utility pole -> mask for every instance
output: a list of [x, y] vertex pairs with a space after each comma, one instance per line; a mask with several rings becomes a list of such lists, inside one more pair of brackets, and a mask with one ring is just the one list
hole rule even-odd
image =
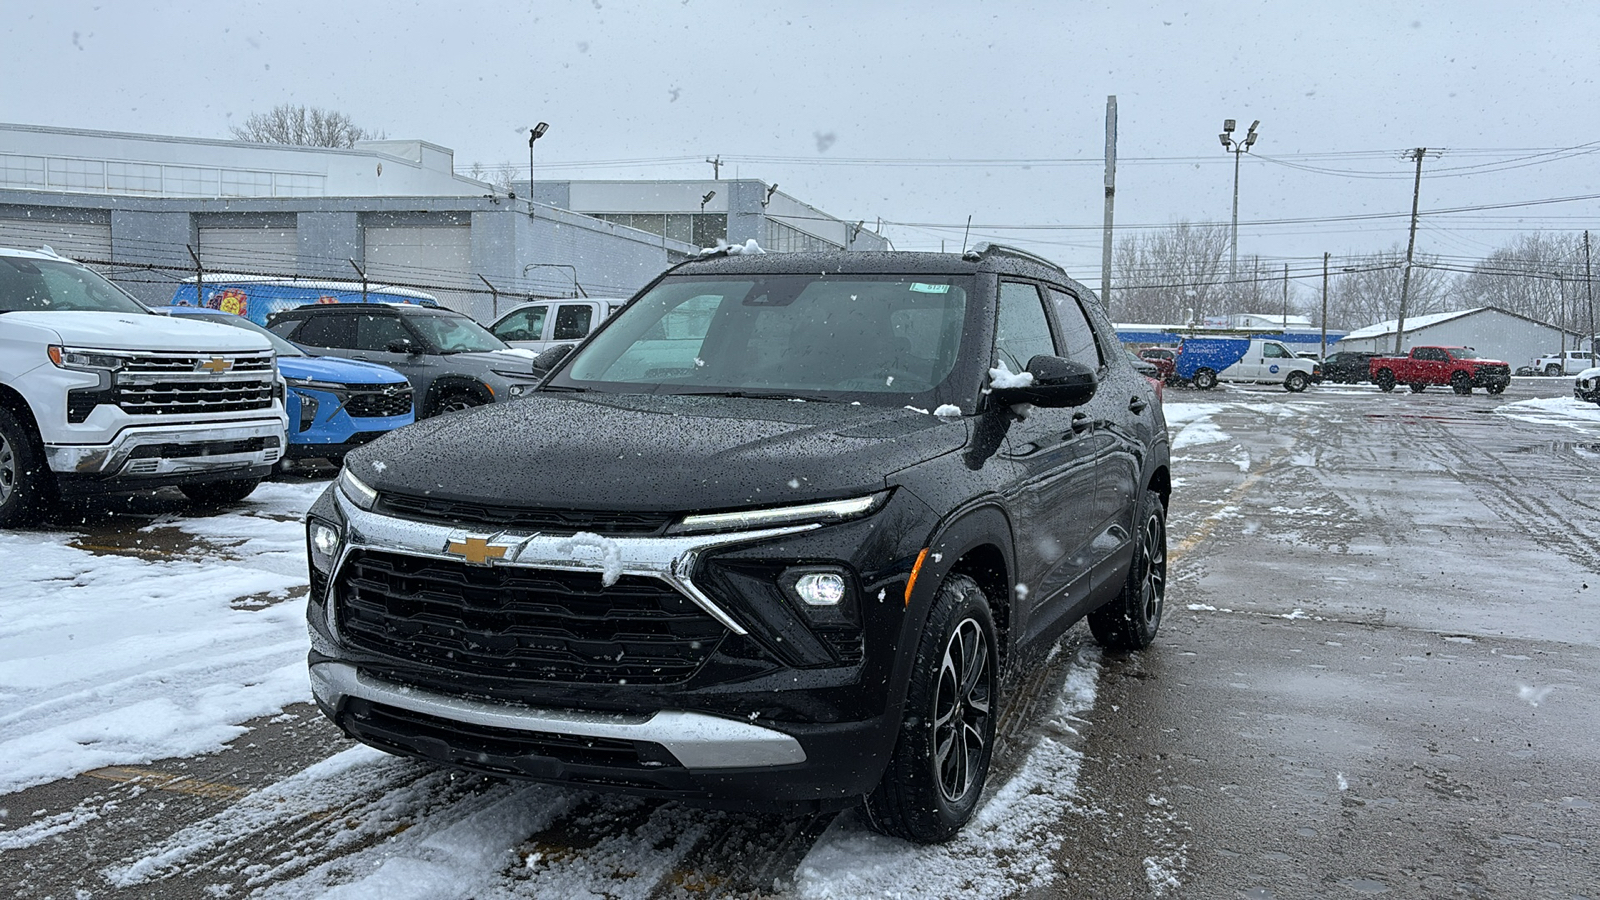
[[1409, 286], [1411, 279], [1415, 241], [1418, 219], [1420, 188], [1423, 160], [1430, 154], [1437, 157], [1442, 151], [1419, 147], [1406, 152], [1403, 158], [1416, 160], [1413, 203], [1405, 265], [1402, 283], [1402, 291], [1395, 338], [1394, 355], [1401, 356], [1405, 321], [1409, 295]]
[[1285, 336], [1287, 336], [1288, 324], [1288, 304], [1289, 282], [1289, 267], [1286, 262], [1283, 271], [1282, 294], [1282, 318], [1283, 316], [1282, 329]]
[[1594, 345], [1595, 325], [1590, 252], [1590, 242], [1588, 229], [1584, 233], [1585, 279], [1588, 313], [1588, 331], [1589, 349], [1592, 363], [1600, 358], [1596, 353]]
[[713, 158], [707, 158], [705, 162], [714, 166], [714, 180], [720, 180], [720, 168], [723, 163], [720, 158], [720, 154]]
[[1323, 260], [1322, 287], [1321, 332], [1321, 351], [1320, 356], [1325, 362], [1327, 355], [1327, 317], [1329, 265], [1330, 254], [1325, 251]]
[[1104, 212], [1101, 295], [1102, 307], [1109, 313], [1111, 308], [1113, 235], [1117, 113], [1116, 96], [1109, 95], [1106, 106], [1106, 143], [1105, 147]]
[[196, 306], [204, 308], [205, 304], [203, 294], [203, 280], [204, 274], [203, 265], [198, 254], [193, 246], [185, 244], [195, 264], [196, 270]]

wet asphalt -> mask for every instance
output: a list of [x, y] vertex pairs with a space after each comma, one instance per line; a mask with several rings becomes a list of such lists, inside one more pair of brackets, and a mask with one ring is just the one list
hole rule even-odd
[[[1600, 510], [1592, 474], [1600, 458], [1600, 423], [1530, 421], [1493, 411], [1520, 398], [1559, 396], [1567, 380], [1517, 379], [1505, 397], [1378, 393], [1373, 389], [1168, 391], [1170, 404], [1220, 403], [1211, 419], [1224, 438], [1176, 449], [1168, 610], [1157, 644], [1145, 653], [1104, 657], [1096, 702], [1073, 745], [1084, 754], [1073, 803], [1061, 809], [1055, 882], [1018, 896], [1081, 898], [1600, 898], [1600, 550]], [[26, 897], [191, 897], [249, 895], [252, 866], [291, 854], [322, 861], [382, 844], [383, 833], [350, 842], [340, 829], [370, 815], [366, 801], [275, 820], [161, 881], [117, 891], [98, 874], [314, 762], [351, 746], [305, 704], [253, 726], [224, 753], [98, 772], [3, 797], [11, 809], [57, 813], [79, 809], [100, 819], [23, 850], [0, 853], [0, 882]], [[827, 818], [787, 822], [706, 813], [708, 834], [653, 891], [621, 890], [618, 895], [778, 897]], [[1089, 641], [1082, 626], [1069, 633], [1055, 667], [1015, 681], [1002, 727], [1010, 739], [996, 772], [1003, 779], [1037, 735], [1063, 664]], [[182, 552], [122, 539], [149, 515], [181, 509], [182, 500], [156, 496], [126, 512], [91, 510], [70, 526], [96, 552]], [[637, 826], [637, 821], [608, 822], [580, 809], [525, 842], [581, 859], [586, 848]], [[468, 778], [440, 794], [443, 803], [498, 789], [492, 779]], [[404, 781], [429, 778], [420, 767], [404, 770]], [[966, 896], [955, 882], [941, 896]]]

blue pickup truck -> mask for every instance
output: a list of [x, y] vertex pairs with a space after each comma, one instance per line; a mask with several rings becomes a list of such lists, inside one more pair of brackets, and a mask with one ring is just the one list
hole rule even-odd
[[1314, 381], [1319, 372], [1316, 362], [1296, 356], [1282, 341], [1262, 338], [1240, 337], [1185, 337], [1180, 344], [1175, 360], [1175, 375], [1202, 390], [1210, 390], [1220, 381], [1238, 382], [1281, 383], [1289, 392], [1301, 392]]
[[174, 306], [153, 309], [158, 313], [243, 328], [267, 336], [276, 351], [278, 368], [288, 385], [285, 407], [289, 422], [286, 460], [321, 458], [338, 463], [348, 451], [383, 434], [414, 422], [413, 390], [408, 380], [396, 370], [382, 365], [333, 357], [313, 357], [287, 340], [238, 315], [205, 308]]

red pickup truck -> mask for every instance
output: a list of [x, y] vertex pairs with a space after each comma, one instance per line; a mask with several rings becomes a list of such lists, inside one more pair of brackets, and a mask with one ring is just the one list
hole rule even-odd
[[1416, 394], [1431, 386], [1449, 385], [1458, 394], [1469, 395], [1474, 387], [1483, 387], [1491, 394], [1501, 394], [1510, 383], [1511, 369], [1506, 362], [1481, 358], [1471, 347], [1424, 346], [1411, 348], [1408, 357], [1375, 357], [1368, 362], [1371, 379], [1383, 392], [1392, 391], [1397, 384], [1406, 384]]

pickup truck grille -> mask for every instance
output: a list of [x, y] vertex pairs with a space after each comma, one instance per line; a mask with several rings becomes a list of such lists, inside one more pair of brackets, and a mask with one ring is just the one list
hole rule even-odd
[[500, 528], [513, 528], [535, 530], [545, 534], [562, 535], [590, 532], [603, 535], [658, 536], [677, 518], [675, 514], [551, 509], [533, 509], [401, 494], [387, 491], [380, 494], [377, 511], [398, 517], [422, 521], [485, 525]]
[[412, 412], [413, 392], [409, 383], [392, 384], [348, 385], [349, 393], [345, 402], [345, 410], [350, 416], [358, 418], [397, 416]]
[[131, 359], [117, 372], [111, 401], [126, 413], [140, 415], [162, 415], [250, 411], [270, 408], [273, 401], [274, 365], [272, 352], [254, 353], [225, 353], [209, 355], [189, 353], [142, 354]]
[[605, 588], [598, 572], [568, 572], [508, 566], [482, 566], [375, 551], [359, 551], [342, 566], [335, 589], [337, 628], [352, 648], [417, 663], [448, 673], [557, 682], [654, 685], [678, 683], [689, 679], [707, 659], [725, 633], [725, 628], [668, 585], [647, 577], [626, 575]]

